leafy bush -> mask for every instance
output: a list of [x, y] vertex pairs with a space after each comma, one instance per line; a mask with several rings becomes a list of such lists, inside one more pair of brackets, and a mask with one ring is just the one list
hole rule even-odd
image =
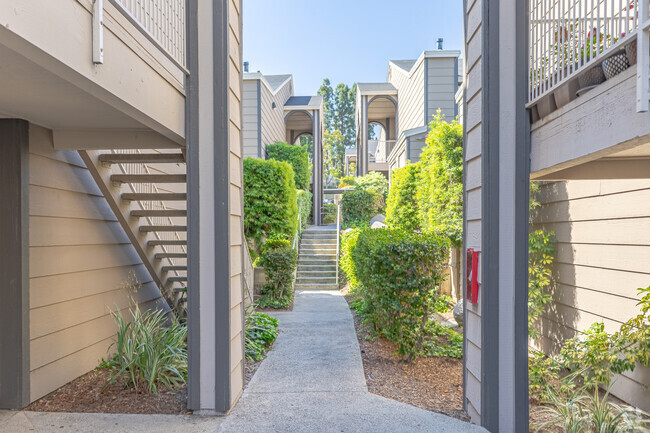
[[118, 328], [117, 341], [110, 346], [116, 349], [115, 355], [101, 365], [112, 370], [111, 376], [104, 388], [121, 377], [125, 378], [127, 386], [132, 386], [138, 390], [142, 389], [150, 393], [156, 394], [159, 386], [163, 385], [170, 389], [186, 382], [187, 376], [187, 327], [174, 319], [168, 318], [163, 310], [153, 310], [141, 311], [136, 303], [130, 311], [132, 321], [125, 320], [120, 310], [111, 313]]
[[416, 355], [422, 352], [426, 325], [429, 314], [433, 312], [439, 285], [444, 280], [443, 271], [448, 252], [448, 243], [446, 239], [432, 234], [417, 234], [391, 229], [381, 230], [364, 229], [352, 231], [344, 236], [342, 267], [346, 274], [351, 285], [360, 286], [365, 305], [367, 322], [371, 324], [375, 331], [398, 345], [398, 353], [408, 362]]
[[296, 268], [297, 255], [295, 250], [291, 249], [291, 244], [286, 240], [277, 240], [269, 239], [263, 244], [260, 263], [264, 268], [267, 278], [267, 282], [261, 291], [262, 296], [258, 302], [261, 307], [281, 308], [285, 308], [289, 306], [293, 297], [293, 273]]
[[294, 182], [294, 175], [293, 170], [287, 162], [246, 158], [243, 163], [244, 171], [244, 226], [245, 234], [255, 253], [259, 253], [260, 247], [265, 238], [277, 238], [292, 239], [297, 229], [297, 217], [298, 213], [297, 194]]
[[420, 225], [423, 231], [430, 231], [446, 235], [457, 248], [462, 243], [463, 221], [463, 127], [455, 120], [450, 123], [445, 122], [439, 110], [433, 121], [429, 124], [430, 130], [426, 139], [426, 145], [421, 154], [421, 171], [418, 177], [417, 196]]
[[267, 159], [270, 159], [287, 162], [293, 167], [295, 184], [297, 189], [308, 191], [310, 186], [310, 168], [308, 154], [306, 148], [299, 146], [290, 145], [283, 142], [278, 142], [266, 146]]
[[246, 314], [245, 321], [245, 354], [247, 359], [253, 361], [261, 360], [265, 351], [278, 336], [278, 320], [260, 312], [252, 312]]
[[358, 228], [345, 233], [341, 237], [341, 246], [339, 264], [341, 269], [345, 274], [351, 291], [354, 291], [360, 287], [360, 282], [356, 273], [356, 266], [352, 259], [352, 250], [356, 247], [359, 235], [362, 231]]
[[339, 183], [338, 188], [352, 188], [356, 187], [356, 181], [354, 176], [345, 176], [340, 179]]
[[341, 224], [343, 229], [344, 229], [353, 228], [351, 229], [360, 228], [370, 228], [371, 226], [369, 220], [352, 220]]
[[336, 204], [332, 203], [325, 203], [323, 206], [324, 209], [323, 214], [323, 224], [329, 224], [336, 223], [338, 206]]
[[529, 336], [533, 339], [539, 338], [540, 332], [535, 326], [546, 305], [552, 301], [552, 296], [548, 290], [551, 282], [551, 267], [554, 260], [555, 252], [555, 241], [553, 232], [547, 232], [543, 230], [535, 230], [529, 234], [529, 272], [528, 305], [528, 330]]
[[361, 190], [372, 191], [376, 193], [381, 206], [382, 208], [385, 202], [389, 184], [388, 183], [388, 179], [381, 173], [372, 171], [365, 175], [355, 178], [356, 189]]
[[379, 209], [378, 197], [376, 193], [372, 191], [360, 190], [356, 190], [352, 191], [346, 191], [343, 195], [341, 202], [342, 207], [343, 223], [348, 223], [355, 220], [362, 221], [368, 221], [378, 213]]
[[300, 229], [301, 231], [305, 229], [311, 222], [312, 209], [312, 193], [308, 191], [302, 190], [297, 190], [297, 198], [298, 212], [301, 218], [302, 223]]
[[404, 167], [393, 170], [391, 177], [391, 185], [387, 199], [386, 224], [391, 227], [412, 231], [420, 230], [420, 223], [418, 211], [417, 192], [418, 178], [420, 170], [420, 163], [416, 164], [408, 164]]

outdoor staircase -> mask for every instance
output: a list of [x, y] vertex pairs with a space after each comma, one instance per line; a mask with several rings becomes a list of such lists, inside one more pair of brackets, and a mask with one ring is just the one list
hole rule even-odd
[[180, 149], [148, 150], [84, 150], [78, 151], [111, 209], [131, 242], [144, 265], [172, 308], [182, 307], [186, 301], [187, 271], [186, 165], [184, 156]]
[[303, 233], [299, 251], [295, 290], [338, 290], [337, 271], [337, 230], [333, 227], [321, 227], [308, 227]]

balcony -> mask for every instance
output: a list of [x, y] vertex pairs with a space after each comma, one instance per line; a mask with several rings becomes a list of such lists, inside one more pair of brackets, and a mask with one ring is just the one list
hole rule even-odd
[[[531, 172], [534, 179], [580, 179], [589, 172], [586, 168], [600, 167], [595, 172], [604, 177], [639, 176], [648, 169], [639, 170], [639, 158], [650, 157], [650, 117], [648, 113], [650, 64], [649, 33], [650, 29], [649, 0], [530, 0], [528, 108], [531, 114]], [[638, 158], [630, 165], [618, 156], [629, 162], [630, 150]], [[628, 171], [633, 166], [638, 169]]]
[[0, 90], [0, 117], [22, 118], [54, 130], [55, 147], [72, 149], [96, 146], [167, 148], [183, 146], [185, 141], [185, 83], [187, 74], [185, 45], [185, 0], [26, 0], [19, 2], [0, 2], [0, 80], [4, 83]]

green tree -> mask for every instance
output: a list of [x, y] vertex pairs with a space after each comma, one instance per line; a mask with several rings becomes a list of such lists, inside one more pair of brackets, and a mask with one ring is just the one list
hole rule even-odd
[[331, 179], [337, 179], [341, 177], [343, 171], [343, 167], [339, 162], [340, 155], [344, 154], [345, 150], [344, 146], [345, 140], [342, 133], [337, 128], [331, 132], [327, 130], [324, 132], [323, 145], [323, 173], [326, 178]]

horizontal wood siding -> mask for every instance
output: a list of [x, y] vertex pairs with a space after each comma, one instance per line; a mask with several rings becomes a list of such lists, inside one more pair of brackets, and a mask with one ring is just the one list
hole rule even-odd
[[[547, 183], [541, 186], [541, 207], [534, 217], [534, 227], [554, 231], [557, 239], [556, 260], [553, 269], [554, 283], [552, 289], [554, 302], [544, 314], [540, 322], [543, 338], [539, 346], [551, 355], [557, 353], [563, 341], [574, 336], [595, 322], [604, 322], [607, 332], [615, 332], [624, 321], [639, 313], [637, 288], [650, 286], [650, 262], [646, 259], [650, 253], [650, 180], [588, 180]], [[650, 410], [650, 369], [641, 367], [616, 380], [613, 393], [623, 400], [646, 410]]]
[[249, 157], [258, 158], [258, 99], [257, 94], [258, 84], [258, 80], [247, 80], [243, 82], [243, 99], [242, 103], [243, 119], [243, 139], [244, 157]]
[[[132, 299], [145, 308], [156, 306], [167, 308], [158, 290], [76, 151], [54, 151], [51, 132], [35, 125], [30, 125], [30, 281], [31, 401], [35, 400], [96, 367], [101, 357], [106, 357], [116, 329], [110, 314], [111, 310], [128, 308]], [[143, 285], [137, 292], [124, 287], [130, 273]]]
[[405, 131], [414, 128], [424, 126], [424, 62], [420, 62], [411, 75], [396, 66], [390, 65], [391, 71], [389, 75], [389, 80], [398, 91], [398, 137]]
[[230, 395], [231, 405], [235, 404], [243, 391], [244, 366], [243, 347], [244, 342], [243, 331], [243, 215], [242, 209], [243, 191], [242, 174], [243, 170], [242, 153], [243, 149], [242, 136], [242, 82], [241, 59], [242, 49], [241, 18], [241, 0], [230, 0], [228, 5], [230, 34], [229, 55], [230, 67], [236, 71], [229, 79], [229, 153], [230, 157], [229, 168], [229, 196], [230, 234], [229, 238], [230, 252], [229, 256], [230, 264], [230, 364]]
[[[476, 72], [482, 69], [481, 54], [481, 34], [482, 0], [466, 0], [466, 44], [468, 80], [465, 96], [466, 113], [464, 129], [465, 177], [465, 218], [464, 239], [465, 247], [481, 251], [482, 232], [481, 228], [482, 216], [482, 136], [481, 132], [482, 92], [481, 74]], [[481, 305], [483, 292], [481, 288], [482, 276], [479, 265], [479, 295], [477, 304], [466, 303], [465, 343], [465, 399], [466, 409], [471, 418], [472, 422], [480, 424], [481, 418], [481, 403], [482, 357], [481, 353], [482, 335]], [[453, 94], [449, 100], [454, 100]]]
[[455, 97], [455, 93], [457, 89], [457, 83], [456, 64], [459, 59], [453, 58], [429, 58], [427, 61], [428, 66], [427, 95], [428, 100], [427, 109], [427, 124], [434, 116], [439, 108], [447, 121], [456, 118]]

